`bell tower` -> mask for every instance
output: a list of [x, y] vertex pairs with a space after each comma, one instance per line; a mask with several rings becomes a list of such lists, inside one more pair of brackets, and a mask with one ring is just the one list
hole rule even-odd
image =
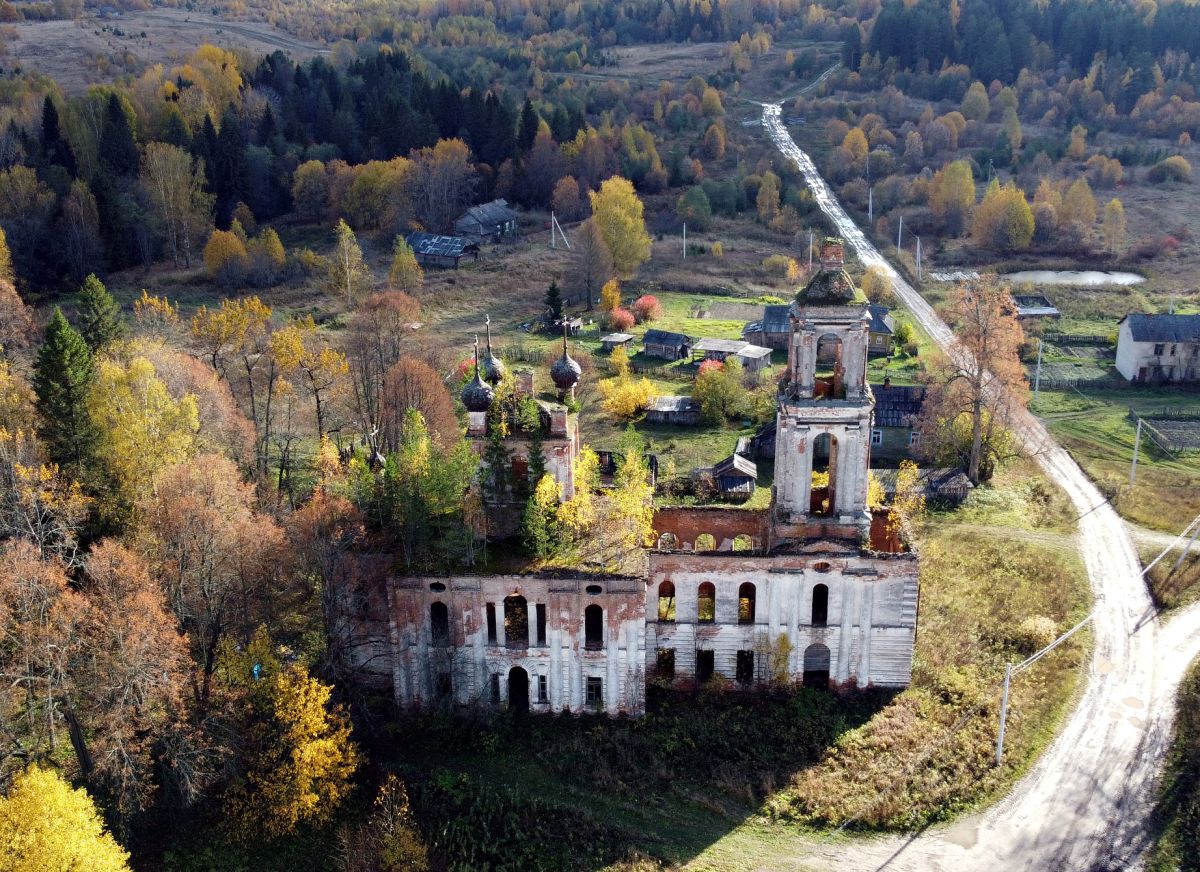
[[842, 240], [828, 237], [821, 245], [821, 268], [791, 304], [787, 373], [780, 390], [777, 424], [774, 517], [779, 533], [787, 539], [790, 524], [798, 528], [811, 521], [869, 526], [869, 516], [866, 509], [871, 423], [875, 401], [866, 378], [870, 316], [866, 299], [845, 270]]

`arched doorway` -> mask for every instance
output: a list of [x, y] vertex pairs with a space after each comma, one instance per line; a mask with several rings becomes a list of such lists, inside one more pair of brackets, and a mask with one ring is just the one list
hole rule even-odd
[[835, 513], [837, 481], [837, 465], [838, 439], [829, 432], [819, 434], [813, 441], [812, 454], [812, 475], [810, 512], [815, 515], [831, 515]]
[[517, 666], [510, 670], [508, 678], [508, 702], [509, 710], [518, 713], [527, 713], [529, 708], [529, 676], [524, 668]]
[[832, 333], [827, 333], [818, 338], [816, 354], [816, 374], [814, 389], [817, 396], [828, 396], [839, 399], [844, 398], [842, 353], [843, 345], [840, 337]]
[[803, 683], [805, 687], [816, 689], [828, 689], [830, 674], [830, 649], [822, 643], [815, 643], [805, 648], [803, 666]]

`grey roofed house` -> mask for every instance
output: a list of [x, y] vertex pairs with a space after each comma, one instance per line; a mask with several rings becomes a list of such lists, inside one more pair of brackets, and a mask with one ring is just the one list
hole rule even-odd
[[1057, 319], [1061, 316], [1059, 311], [1046, 296], [1039, 294], [1014, 294], [1012, 297], [1017, 310], [1018, 318], [1046, 318]]
[[1137, 342], [1200, 342], [1200, 314], [1183, 315], [1173, 314], [1154, 314], [1132, 313], [1127, 315], [1118, 322], [1127, 324], [1132, 339]]
[[694, 356], [709, 360], [723, 361], [732, 356], [736, 357], [746, 370], [757, 371], [771, 364], [771, 348], [753, 345], [743, 340], [737, 340], [710, 338], [703, 338], [697, 342], [693, 349]]
[[736, 340], [713, 338], [702, 338], [694, 345], [693, 353], [712, 353], [726, 356], [740, 352], [748, 343], [744, 340]]
[[495, 242], [501, 239], [515, 236], [518, 228], [518, 215], [508, 204], [505, 199], [501, 198], [486, 203], [471, 207], [453, 223], [456, 233], [467, 236], [479, 242]]
[[734, 453], [712, 467], [713, 476], [719, 476], [724, 474], [735, 473], [757, 479], [757, 467], [755, 463], [742, 455]]
[[462, 236], [447, 236], [422, 232], [412, 232], [406, 237], [406, 241], [413, 250], [419, 264], [457, 268], [460, 260], [464, 257], [470, 256], [477, 260], [479, 251], [478, 246]]
[[688, 357], [695, 342], [694, 338], [684, 334], [652, 328], [646, 331], [642, 338], [643, 350], [646, 355], [671, 360], [678, 360]]
[[870, 317], [868, 354], [872, 356], [891, 354], [893, 347], [893, 338], [896, 324], [887, 306], [873, 304], [868, 306]]
[[786, 350], [791, 334], [790, 318], [791, 314], [791, 304], [769, 304], [764, 306], [761, 320], [748, 322], [743, 329], [743, 338], [748, 342], [778, 350]]
[[669, 395], [655, 397], [646, 407], [646, 419], [648, 423], [695, 425], [699, 423], [701, 418], [701, 408], [699, 402], [690, 396]]
[[757, 485], [757, 467], [755, 463], [739, 454], [735, 453], [715, 464], [710, 470], [697, 470], [701, 474], [706, 473], [711, 476], [721, 496], [747, 498], [753, 494]]
[[600, 341], [603, 350], [611, 351], [620, 346], [628, 347], [632, 342], [634, 338], [632, 334], [617, 332], [602, 336]]
[[920, 412], [926, 391], [925, 386], [899, 386], [887, 384], [871, 386], [875, 398], [874, 423], [875, 427], [900, 427], [911, 428]]
[[[918, 472], [917, 482], [927, 499], [953, 504], [961, 503], [973, 488], [970, 480], [962, 470], [955, 468], [921, 468]], [[872, 474], [879, 482], [887, 499], [895, 499], [899, 469], [873, 469]]]

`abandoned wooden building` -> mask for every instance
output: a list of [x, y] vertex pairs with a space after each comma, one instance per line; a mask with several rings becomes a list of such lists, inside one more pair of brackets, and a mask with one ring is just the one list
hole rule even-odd
[[645, 332], [642, 339], [643, 351], [647, 356], [670, 360], [687, 360], [696, 341], [694, 338], [680, 333], [661, 330], [653, 327]]
[[736, 359], [747, 372], [756, 372], [771, 366], [771, 348], [753, 345], [743, 340], [735, 340], [711, 338], [702, 338], [692, 348], [693, 359], [723, 362], [732, 357]]
[[454, 223], [455, 234], [468, 238], [476, 244], [493, 243], [515, 238], [518, 232], [518, 216], [505, 199], [501, 198], [469, 208]]
[[406, 241], [413, 250], [417, 262], [422, 265], [457, 269], [463, 259], [479, 260], [479, 246], [460, 236], [445, 236], [422, 232], [412, 232], [406, 237]]
[[[406, 707], [492, 707], [545, 712], [643, 713], [647, 679], [652, 676], [681, 688], [698, 687], [719, 674], [745, 690], [775, 682], [800, 682], [813, 687], [904, 687], [910, 682], [918, 605], [918, 558], [886, 511], [867, 509], [870, 432], [875, 400], [866, 378], [870, 316], [865, 299], [844, 274], [837, 277], [819, 274], [791, 303], [787, 371], [781, 381], [775, 434], [776, 466], [769, 508], [659, 506], [653, 515], [654, 547], [632, 553], [641, 569], [626, 574], [576, 570], [495, 573], [462, 571], [446, 576], [405, 576], [389, 555], [359, 556], [347, 562], [345, 574], [353, 584], [354, 657]], [[578, 443], [576, 413], [550, 403], [544, 443], [563, 491], [570, 493]], [[484, 433], [495, 390], [479, 368], [463, 392], [472, 440]], [[714, 468], [741, 489], [756, 478], [755, 464], [736, 454]], [[579, 376], [565, 348], [552, 373], [561, 393]], [[818, 366], [819, 350], [834, 345], [831, 375]], [[822, 274], [841, 265], [822, 262]]]
[[1122, 318], [1118, 326], [1116, 368], [1127, 381], [1152, 384], [1194, 382], [1200, 379], [1200, 315], [1156, 314], [1131, 313]]
[[614, 351], [617, 347], [622, 347], [628, 351], [632, 346], [634, 338], [633, 334], [618, 332], [603, 335], [601, 338], [601, 347], [603, 351], [610, 352]]
[[702, 415], [699, 402], [690, 396], [672, 395], [661, 395], [653, 398], [646, 407], [646, 423], [665, 425], [675, 425], [694, 426], [700, 424]]

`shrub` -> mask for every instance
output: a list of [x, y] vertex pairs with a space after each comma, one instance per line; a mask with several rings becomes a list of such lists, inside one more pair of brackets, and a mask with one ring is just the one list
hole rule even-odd
[[914, 334], [912, 325], [905, 321], [901, 321], [896, 324], [894, 335], [894, 340], [898, 346], [906, 346], [914, 341]]
[[1192, 168], [1188, 161], [1181, 156], [1176, 155], [1167, 158], [1154, 165], [1147, 173], [1147, 179], [1155, 184], [1169, 181], [1184, 182], [1191, 180]]
[[903, 349], [902, 349], [907, 356], [912, 357], [918, 356], [919, 351], [919, 347], [917, 343], [912, 341], [903, 344]]
[[214, 230], [205, 247], [203, 255], [206, 267], [213, 280], [224, 286], [230, 286], [240, 283], [245, 277], [249, 264], [246, 247], [242, 241], [235, 233], [228, 231]]
[[769, 275], [784, 277], [788, 276], [794, 262], [792, 258], [781, 254], [767, 256], [761, 263], [761, 269]]
[[631, 309], [638, 323], [657, 320], [662, 316], [662, 306], [654, 295], [643, 295], [633, 302]]
[[719, 241], [713, 243], [712, 248], [712, 253], [714, 257], [723, 258], [724, 252], [723, 244]]
[[627, 309], [619, 308], [609, 314], [608, 319], [610, 328], [616, 331], [624, 331], [629, 329], [635, 324], [636, 320], [634, 313]]
[[597, 385], [602, 398], [602, 406], [609, 415], [622, 420], [629, 420], [641, 414], [647, 405], [655, 398], [656, 394], [653, 384], [646, 378], [636, 379], [630, 376], [624, 376], [599, 381]]
[[1018, 650], [1027, 655], [1032, 654], [1050, 644], [1058, 635], [1058, 628], [1056, 622], [1051, 618], [1044, 615], [1036, 614], [1029, 616], [1022, 620], [1010, 637], [1011, 642]]

